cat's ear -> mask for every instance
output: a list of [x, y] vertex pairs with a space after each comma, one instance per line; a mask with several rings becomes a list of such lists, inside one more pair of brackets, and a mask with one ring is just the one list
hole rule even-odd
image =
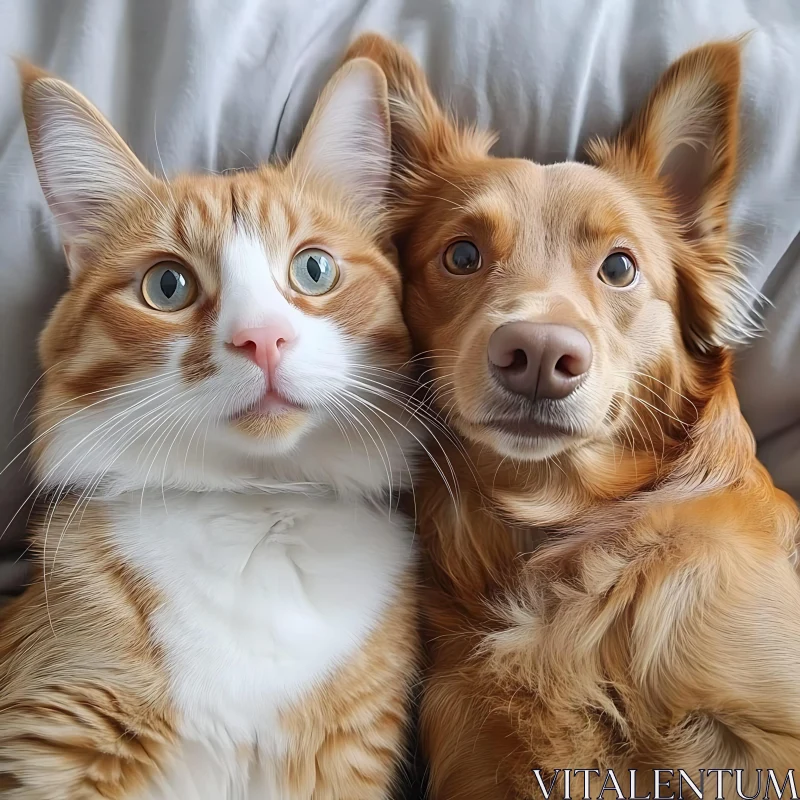
[[22, 104], [29, 140], [40, 182], [49, 205], [58, 223], [67, 252], [103, 228], [114, 205], [121, 197], [145, 195], [156, 180], [138, 160], [108, 122], [86, 98], [66, 83], [21, 60], [17, 63], [22, 85]]
[[438, 172], [438, 164], [444, 161], [481, 158], [488, 153], [496, 138], [493, 133], [459, 125], [439, 104], [435, 98], [424, 71], [405, 47], [376, 33], [365, 32], [352, 42], [345, 56], [345, 63], [366, 58], [376, 63], [385, 75], [388, 87], [391, 115], [391, 130], [395, 161], [400, 177], [413, 179], [416, 174], [424, 175], [429, 169]]
[[430, 197], [442, 195], [442, 185], [461, 177], [464, 170], [469, 171], [472, 162], [486, 157], [496, 137], [490, 132], [459, 124], [436, 100], [423, 69], [405, 47], [378, 34], [368, 32], [360, 35], [350, 46], [345, 55], [345, 64], [368, 59], [377, 64], [386, 78], [389, 98], [392, 148], [392, 189], [390, 193], [394, 234], [412, 227], [420, 214], [425, 214], [430, 205]]
[[292, 159], [292, 167], [302, 174], [313, 174], [335, 184], [361, 210], [369, 210], [382, 203], [389, 183], [391, 166], [391, 147], [389, 113], [386, 79], [377, 65], [366, 59], [355, 59], [342, 66], [329, 81], [318, 101]]

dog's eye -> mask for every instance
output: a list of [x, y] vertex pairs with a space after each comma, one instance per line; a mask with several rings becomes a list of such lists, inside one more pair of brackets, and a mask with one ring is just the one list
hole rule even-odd
[[449, 272], [459, 275], [466, 275], [475, 273], [481, 268], [481, 255], [476, 245], [469, 241], [463, 240], [452, 243], [446, 250], [444, 254], [444, 265]]
[[636, 279], [638, 274], [637, 268], [632, 258], [626, 254], [621, 252], [615, 252], [608, 256], [603, 262], [599, 270], [598, 275], [601, 281], [610, 286], [617, 288], [623, 288], [630, 287]]

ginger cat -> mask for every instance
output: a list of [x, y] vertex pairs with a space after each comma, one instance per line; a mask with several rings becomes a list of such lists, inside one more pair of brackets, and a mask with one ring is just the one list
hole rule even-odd
[[38, 175], [62, 235], [71, 282], [40, 337], [44, 382], [36, 413], [34, 467], [42, 502], [31, 532], [38, 577], [0, 617], [0, 796], [5, 800], [301, 800], [378, 800], [389, 796], [403, 748], [409, 689], [417, 656], [411, 525], [393, 509], [393, 497], [408, 485], [408, 460], [419, 437], [402, 414], [410, 340], [400, 314], [400, 278], [384, 240], [383, 202], [391, 166], [386, 80], [374, 63], [358, 59], [341, 68], [326, 88], [289, 164], [231, 174], [157, 179], [145, 169], [97, 110], [67, 83], [22, 64], [24, 114]]

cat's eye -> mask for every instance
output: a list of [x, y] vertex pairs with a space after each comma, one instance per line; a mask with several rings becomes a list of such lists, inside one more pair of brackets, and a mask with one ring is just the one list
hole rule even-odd
[[606, 257], [601, 266], [598, 272], [598, 276], [603, 283], [615, 288], [628, 288], [634, 284], [638, 276], [638, 269], [632, 258], [628, 254], [621, 252], [615, 252]]
[[339, 269], [333, 257], [328, 253], [322, 250], [314, 248], [308, 248], [297, 253], [292, 260], [289, 273], [290, 283], [295, 290], [302, 294], [316, 296], [325, 294], [333, 289], [339, 280]]
[[480, 252], [475, 244], [467, 240], [460, 240], [449, 245], [444, 254], [443, 259], [445, 268], [453, 274], [460, 275], [469, 275], [478, 271], [481, 267], [482, 261]]
[[142, 295], [146, 303], [152, 308], [160, 311], [169, 312], [177, 311], [187, 307], [195, 300], [197, 293], [197, 287], [195, 279], [188, 269], [179, 263], [170, 261], [164, 261], [156, 264], [148, 270], [143, 279], [141, 287]]

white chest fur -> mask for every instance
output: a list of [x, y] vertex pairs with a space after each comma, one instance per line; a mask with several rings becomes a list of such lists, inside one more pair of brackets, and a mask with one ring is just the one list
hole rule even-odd
[[[227, 750], [256, 749], [267, 762], [280, 757], [283, 743], [277, 713], [323, 679], [362, 643], [397, 590], [398, 581], [411, 565], [411, 536], [404, 522], [358, 503], [293, 494], [173, 493], [148, 492], [124, 497], [111, 502], [114, 540], [124, 559], [155, 586], [166, 600], [152, 620], [153, 632], [165, 652], [173, 696], [188, 750], [210, 747], [218, 758]], [[248, 797], [248, 791], [226, 790], [214, 797]], [[241, 783], [232, 775], [225, 779]]]

